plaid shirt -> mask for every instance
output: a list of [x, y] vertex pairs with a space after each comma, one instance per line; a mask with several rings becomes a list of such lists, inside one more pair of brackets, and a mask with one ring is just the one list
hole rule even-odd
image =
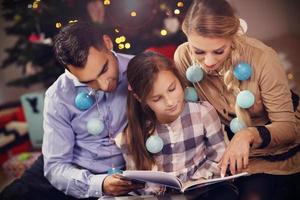
[[[202, 178], [208, 179], [210, 178], [214, 178], [220, 175], [220, 170], [217, 165], [223, 155], [226, 146], [220, 120], [215, 110], [207, 101], [194, 103], [190, 102], [186, 102], [183, 112], [181, 114], [176, 120], [169, 124], [157, 124], [154, 134], [158, 134], [162, 139], [164, 143], [162, 151], [154, 155], [156, 163], [152, 170], [155, 170], [168, 172], [178, 177], [183, 181], [196, 180]], [[122, 149], [127, 169], [133, 170], [136, 169], [135, 165], [131, 159], [130, 155], [126, 154], [126, 144], [122, 144], [121, 133], [116, 139], [117, 145]]]

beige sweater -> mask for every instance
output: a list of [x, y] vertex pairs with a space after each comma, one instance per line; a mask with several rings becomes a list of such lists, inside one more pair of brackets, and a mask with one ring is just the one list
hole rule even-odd
[[[241, 61], [248, 62], [254, 71], [250, 79], [241, 83], [241, 90], [246, 89], [250, 90], [255, 96], [255, 104], [249, 110], [252, 121], [252, 126], [264, 125], [269, 121], [273, 122], [266, 126], [271, 134], [271, 141], [267, 148], [261, 149], [251, 149], [251, 155], [270, 155], [283, 153], [300, 143], [300, 117], [299, 107], [297, 112], [294, 112], [286, 75], [280, 63], [280, 61], [275, 51], [261, 42], [252, 38], [244, 37], [241, 41], [242, 46], [241, 53]], [[206, 75], [203, 80], [195, 85], [198, 93], [201, 99], [208, 101], [215, 107], [223, 123], [228, 125], [232, 118], [232, 114], [235, 115], [234, 108], [235, 97], [232, 93], [227, 91], [226, 87], [223, 82], [223, 74], [215, 74], [213, 75]], [[266, 162], [259, 159], [253, 159], [252, 164], [257, 163], [264, 166], [252, 169], [250, 164], [249, 172], [262, 172], [280, 174], [288, 174], [300, 171], [300, 152], [294, 156], [283, 162], [275, 162], [276, 166], [265, 168], [265, 165], [271, 166], [275, 163]], [[185, 77], [186, 69], [192, 64], [191, 51], [187, 42], [178, 47], [175, 53], [174, 58], [176, 66], [179, 70], [182, 76]], [[286, 162], [290, 162], [290, 166], [286, 166]]]

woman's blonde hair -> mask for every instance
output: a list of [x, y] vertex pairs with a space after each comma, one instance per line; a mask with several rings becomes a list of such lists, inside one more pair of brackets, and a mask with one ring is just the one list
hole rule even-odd
[[[240, 81], [234, 77], [233, 72], [234, 66], [238, 64], [241, 60], [240, 58], [243, 51], [242, 45], [240, 45], [242, 38], [239, 36], [237, 34], [240, 28], [240, 23], [239, 18], [235, 16], [233, 8], [230, 5], [226, 0], [194, 0], [188, 10], [182, 25], [182, 30], [187, 36], [191, 33], [195, 33], [201, 36], [211, 38], [216, 38], [220, 37], [225, 38], [232, 38], [232, 43], [231, 52], [230, 54], [224, 63], [224, 83], [229, 91], [232, 91], [234, 95], [238, 94], [240, 90]], [[247, 126], [251, 126], [251, 120], [248, 111], [239, 107], [235, 101], [235, 111], [238, 118], [244, 122]]]

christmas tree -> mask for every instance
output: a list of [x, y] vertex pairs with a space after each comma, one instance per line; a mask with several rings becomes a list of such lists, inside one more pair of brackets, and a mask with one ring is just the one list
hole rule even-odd
[[42, 83], [47, 87], [56, 80], [56, 79], [64, 70], [55, 59], [53, 51], [53, 37], [57, 34], [60, 29], [70, 23], [75, 23], [79, 21], [88, 21], [100, 24], [108, 28], [111, 37], [114, 43], [116, 51], [121, 53], [134, 54], [138, 53], [152, 46], [160, 46], [168, 44], [172, 44], [177, 45], [185, 40], [184, 34], [180, 31], [180, 24], [191, 1], [183, 0], [96, 0], [57, 0], [53, 1], [39, 0], [3, 0], [2, 4], [3, 10], [3, 17], [10, 23], [6, 30], [7, 35], [15, 35], [18, 39], [14, 45], [6, 49], [8, 56], [1, 64], [1, 68], [10, 67], [17, 67], [22, 68], [24, 76], [17, 80], [11, 80], [7, 85], [20, 86], [28, 86], [38, 83]]

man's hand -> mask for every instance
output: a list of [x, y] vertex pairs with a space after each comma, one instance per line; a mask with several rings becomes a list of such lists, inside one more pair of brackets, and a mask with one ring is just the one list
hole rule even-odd
[[125, 180], [120, 174], [112, 174], [114, 175], [110, 175], [105, 178], [103, 184], [103, 191], [106, 195], [110, 195], [115, 196], [124, 195], [132, 191], [137, 189], [141, 189], [145, 187], [145, 185], [143, 184], [137, 183], [133, 183], [133, 182], [129, 180]]

